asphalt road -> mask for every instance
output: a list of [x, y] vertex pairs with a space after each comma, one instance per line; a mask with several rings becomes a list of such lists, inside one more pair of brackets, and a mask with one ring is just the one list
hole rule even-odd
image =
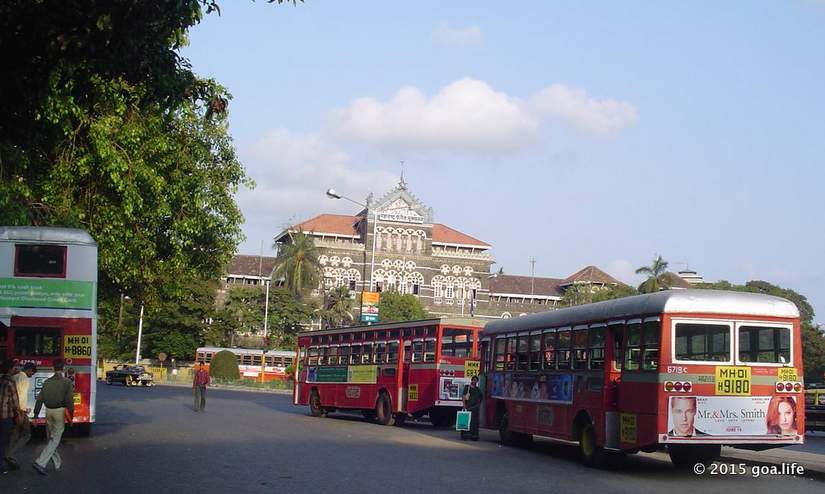
[[289, 396], [238, 391], [210, 390], [205, 413], [193, 413], [191, 391], [184, 387], [133, 388], [100, 385], [98, 396], [98, 420], [91, 438], [68, 438], [60, 450], [64, 458], [63, 471], [41, 478], [29, 465], [45, 439], [35, 438], [20, 457], [25, 469], [0, 477], [0, 492], [97, 493], [116, 494], [233, 492], [246, 494], [259, 492], [320, 493], [548, 493], [552, 492], [601, 493], [735, 493], [822, 492], [825, 484], [818, 480], [790, 477], [711, 476], [675, 471], [668, 461], [650, 456], [631, 456], [621, 466], [608, 470], [592, 470], [579, 463], [572, 448], [540, 440], [528, 449], [501, 447], [494, 432], [484, 432], [481, 442], [461, 442], [454, 431], [434, 429], [427, 424], [412, 423], [402, 428], [373, 425], [355, 416], [309, 417], [305, 408], [292, 406]]

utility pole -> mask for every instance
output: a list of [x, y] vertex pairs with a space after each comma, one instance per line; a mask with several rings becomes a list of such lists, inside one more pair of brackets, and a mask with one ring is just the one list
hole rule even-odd
[[534, 295], [534, 285], [535, 269], [535, 265], [536, 261], [534, 257], [532, 257], [530, 261], [531, 267], [531, 296]]

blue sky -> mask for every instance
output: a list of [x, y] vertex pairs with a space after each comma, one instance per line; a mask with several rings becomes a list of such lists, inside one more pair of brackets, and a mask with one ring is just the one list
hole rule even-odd
[[353, 2], [313, 0], [294, 6], [223, 0], [221, 16], [211, 15], [191, 31], [190, 46], [183, 51], [200, 75], [216, 78], [231, 91], [230, 122], [240, 157], [258, 186], [237, 196], [246, 219], [241, 253], [270, 253], [271, 238], [286, 225], [324, 212], [355, 213], [355, 205], [323, 197], [329, 186], [359, 200], [372, 190], [379, 197], [397, 182], [400, 160], [406, 161], [405, 177], [413, 193], [434, 209], [435, 219], [494, 245], [495, 264], [511, 274], [530, 274], [530, 257], [536, 257], [536, 275], [564, 277], [592, 263], [630, 284], [641, 281], [632, 271], [660, 253], [676, 271], [688, 265], [709, 280], [745, 281], [758, 278], [797, 290], [810, 298], [820, 322], [825, 320], [825, 10], [825, 0], [721, 2]]

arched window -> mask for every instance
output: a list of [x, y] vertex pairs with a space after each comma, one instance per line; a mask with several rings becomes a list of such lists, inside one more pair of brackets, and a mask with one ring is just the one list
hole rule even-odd
[[433, 293], [434, 303], [439, 304], [442, 302], [443, 292], [443, 277], [439, 276], [434, 276], [431, 282]]

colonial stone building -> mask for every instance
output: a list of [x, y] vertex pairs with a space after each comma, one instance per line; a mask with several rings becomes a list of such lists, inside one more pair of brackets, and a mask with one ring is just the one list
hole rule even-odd
[[568, 286], [584, 283], [601, 286], [621, 283], [594, 266], [590, 266], [564, 279], [491, 274], [492, 257], [490, 244], [449, 226], [434, 222], [433, 211], [410, 192], [403, 178], [394, 189], [376, 201], [368, 200], [365, 208], [354, 215], [322, 214], [298, 224], [278, 234], [274, 239], [277, 245], [288, 243], [293, 233], [301, 232], [312, 237], [321, 254], [318, 259], [322, 267], [322, 281], [313, 295], [320, 298], [324, 290], [345, 285], [354, 293], [367, 290], [383, 292], [394, 291], [416, 295], [431, 315], [459, 315], [486, 318], [501, 318], [554, 309]]

